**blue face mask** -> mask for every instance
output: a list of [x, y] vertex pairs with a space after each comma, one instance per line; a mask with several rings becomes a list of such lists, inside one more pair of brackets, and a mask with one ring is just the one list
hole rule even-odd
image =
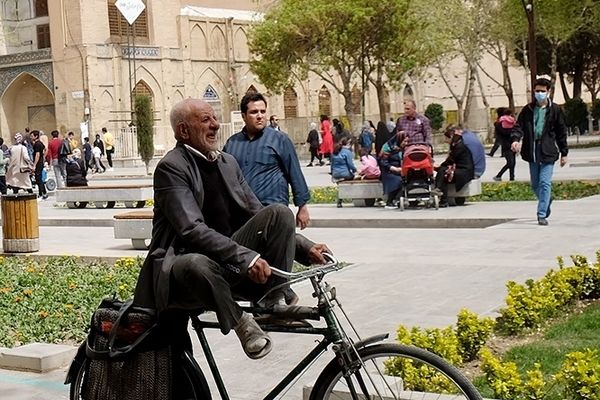
[[539, 103], [543, 103], [547, 98], [547, 92], [535, 92], [535, 97], [537, 102]]

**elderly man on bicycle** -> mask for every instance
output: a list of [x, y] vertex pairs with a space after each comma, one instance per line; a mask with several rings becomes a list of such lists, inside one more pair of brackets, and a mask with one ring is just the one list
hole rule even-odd
[[[186, 99], [175, 105], [171, 111], [170, 120], [177, 144], [157, 165], [154, 175], [154, 211], [152, 240], [148, 255], [140, 273], [135, 293], [135, 304], [156, 308], [160, 315], [170, 310], [187, 311], [206, 309], [215, 311], [223, 335], [234, 329], [246, 354], [251, 358], [262, 358], [270, 352], [272, 345], [270, 337], [261, 329], [252, 316], [242, 311], [234, 299], [239, 297], [252, 301], [260, 299], [268, 289], [282, 282], [271, 276], [270, 264], [290, 272], [294, 258], [302, 263], [326, 263], [322, 253], [329, 251], [325, 244], [317, 244], [296, 233], [294, 215], [288, 207], [281, 205], [262, 206], [247, 184], [237, 163], [233, 157], [217, 150], [219, 124], [209, 103], [195, 99]], [[283, 291], [275, 291], [267, 297], [265, 306], [285, 305]]]

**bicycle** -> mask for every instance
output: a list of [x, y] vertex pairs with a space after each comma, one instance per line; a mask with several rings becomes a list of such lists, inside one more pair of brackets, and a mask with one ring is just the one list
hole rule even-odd
[[[325, 275], [343, 268], [332, 255], [325, 255], [328, 261], [325, 265], [292, 274], [272, 267], [273, 274], [288, 279], [288, 285], [309, 279], [314, 289], [314, 297], [318, 298], [317, 307], [299, 306], [278, 306], [268, 309], [257, 306], [243, 306], [244, 311], [258, 315], [266, 315], [270, 318], [281, 318], [288, 322], [293, 321], [297, 325], [290, 325], [259, 322], [264, 331], [308, 335], [321, 335], [322, 339], [263, 399], [275, 399], [298, 378], [331, 346], [334, 356], [319, 375], [310, 394], [310, 400], [361, 399], [455, 399], [482, 400], [481, 396], [471, 382], [456, 368], [437, 355], [423, 349], [412, 346], [381, 342], [389, 337], [387, 333], [361, 339], [337, 298], [335, 288], [324, 281]], [[223, 400], [230, 399], [204, 331], [206, 329], [220, 329], [218, 322], [200, 319], [201, 314], [191, 316], [192, 327], [196, 332], [218, 391]], [[205, 375], [189, 351], [182, 354], [181, 367], [188, 389], [187, 398], [198, 399], [212, 399]], [[69, 371], [71, 387], [71, 399], [80, 399], [80, 389], [85, 371], [85, 363], [81, 363], [78, 371]], [[348, 334], [336, 312], [337, 307], [357, 341]], [[316, 327], [308, 321], [325, 321], [325, 327]], [[387, 375], [392, 368], [398, 372], [399, 376]], [[415, 370], [420, 372], [420, 378], [414, 379]], [[266, 295], [280, 286], [271, 289]]]

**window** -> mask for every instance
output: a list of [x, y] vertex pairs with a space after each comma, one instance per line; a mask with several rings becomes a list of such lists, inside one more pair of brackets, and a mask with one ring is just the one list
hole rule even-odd
[[319, 107], [319, 114], [323, 114], [329, 116], [330, 116], [332, 112], [331, 95], [329, 91], [326, 87], [327, 86], [322, 86], [321, 90], [319, 92], [319, 99], [318, 103]]
[[40, 49], [49, 48], [51, 47], [50, 38], [50, 31], [49, 24], [45, 24], [41, 25], [37, 25], [37, 48]]
[[144, 10], [135, 21], [131, 28], [126, 20], [117, 8], [114, 0], [108, 0], [108, 11], [109, 27], [111, 38], [122, 43], [126, 42], [129, 34], [135, 35], [136, 39], [140, 38], [144, 39], [148, 39], [149, 36], [148, 31], [148, 26], [147, 9]]
[[35, 0], [35, 18], [39, 17], [48, 16], [48, 4], [47, 0]]
[[292, 87], [287, 87], [284, 93], [284, 118], [297, 118], [298, 98], [297, 94]]

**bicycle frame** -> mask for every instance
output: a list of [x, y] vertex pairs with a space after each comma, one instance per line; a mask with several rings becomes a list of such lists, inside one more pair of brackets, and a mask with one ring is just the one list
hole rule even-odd
[[[348, 347], [360, 348], [386, 339], [389, 334], [384, 334], [366, 338], [355, 343], [346, 343], [349, 346], [343, 346], [348, 340], [334, 313], [332, 301], [335, 297], [335, 290], [322, 281], [325, 272], [308, 276], [315, 291], [315, 295], [319, 300], [319, 307], [304, 307], [304, 311], [312, 309], [316, 314], [309, 319], [319, 320], [324, 319], [327, 326], [323, 327], [304, 326], [298, 327], [268, 324], [261, 325], [262, 329], [267, 332], [289, 333], [305, 335], [319, 335], [323, 337], [317, 344], [264, 398], [264, 400], [271, 400], [275, 398], [302, 373], [332, 344], [342, 344], [342, 346], [333, 346], [336, 356], [342, 356], [341, 352]], [[191, 316], [192, 325], [198, 337], [215, 383], [223, 400], [230, 400], [222, 378], [203, 329], [220, 329], [219, 323], [201, 320], [198, 316]], [[297, 274], [287, 273], [274, 269], [277, 275], [289, 278], [291, 282], [307, 279], [307, 277], [299, 278]], [[241, 307], [244, 311], [253, 314], [261, 314], [266, 310], [256, 307]], [[337, 266], [337, 261], [333, 260]]]

